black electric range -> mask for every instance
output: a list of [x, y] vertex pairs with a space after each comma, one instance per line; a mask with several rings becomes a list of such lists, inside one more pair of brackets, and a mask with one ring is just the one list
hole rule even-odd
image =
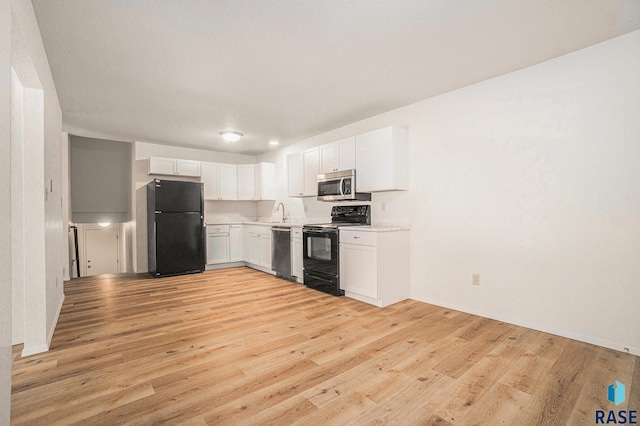
[[307, 287], [333, 295], [338, 296], [344, 295], [344, 291], [340, 289], [339, 238], [339, 229], [343, 227], [371, 225], [370, 205], [356, 205], [354, 206], [333, 206], [331, 213], [331, 223], [303, 225], [303, 253], [304, 283]]

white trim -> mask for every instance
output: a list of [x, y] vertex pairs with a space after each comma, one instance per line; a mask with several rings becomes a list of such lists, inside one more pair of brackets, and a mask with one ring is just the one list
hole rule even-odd
[[459, 306], [455, 304], [441, 302], [436, 300], [428, 299], [423, 300], [415, 298], [410, 299], [454, 310], [475, 315], [539, 331], [583, 342], [635, 355], [640, 357], [640, 347], [626, 346], [605, 339], [601, 339], [596, 337], [583, 335], [569, 331], [532, 323], [515, 319], [487, 313], [477, 310]]
[[58, 321], [65, 298], [65, 294], [63, 294], [55, 317], [51, 328], [48, 333], [47, 340], [47, 344], [28, 347], [25, 346], [21, 354], [22, 357], [25, 357], [49, 351], [51, 341]]
[[47, 340], [47, 346], [50, 346], [59, 318], [65, 298], [65, 294], [63, 293], [53, 322], [51, 328], [48, 333]]
[[248, 266], [247, 262], [241, 261], [238, 261], [234, 262], [229, 262], [218, 264], [206, 264], [205, 266], [205, 270], [207, 271], [211, 270], [215, 270], [231, 268], [235, 267]]
[[37, 345], [39, 346], [28, 347], [24, 347], [22, 353], [21, 352], [21, 357], [25, 357], [37, 354], [46, 352], [50, 349], [48, 345]]

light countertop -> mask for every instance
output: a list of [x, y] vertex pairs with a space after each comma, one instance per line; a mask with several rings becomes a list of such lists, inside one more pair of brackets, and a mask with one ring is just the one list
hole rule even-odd
[[[250, 221], [242, 222], [232, 222], [227, 221], [223, 222], [218, 222], [206, 223], [207, 226], [230, 225], [243, 225], [266, 226], [302, 227], [306, 223], [296, 222], [287, 222], [283, 223], [279, 222]], [[408, 230], [411, 228], [403, 226], [373, 225], [369, 225], [365, 226], [360, 226], [348, 228], [347, 229], [368, 232], [390, 232]]]
[[367, 226], [360, 226], [345, 228], [350, 231], [377, 232], [392, 232], [409, 230], [409, 227], [399, 226], [372, 225]]

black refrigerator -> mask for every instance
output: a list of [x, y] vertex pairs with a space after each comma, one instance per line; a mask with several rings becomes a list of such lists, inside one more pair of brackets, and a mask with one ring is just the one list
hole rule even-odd
[[203, 183], [176, 181], [156, 179], [147, 185], [148, 254], [148, 265], [149, 273], [155, 277], [162, 277], [204, 272], [205, 268], [205, 241]]

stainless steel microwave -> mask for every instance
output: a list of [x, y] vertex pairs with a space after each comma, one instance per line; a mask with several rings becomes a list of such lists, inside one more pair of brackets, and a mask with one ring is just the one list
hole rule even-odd
[[317, 182], [317, 200], [322, 201], [371, 201], [371, 193], [356, 193], [356, 169], [347, 170], [322, 174], [318, 175]]

